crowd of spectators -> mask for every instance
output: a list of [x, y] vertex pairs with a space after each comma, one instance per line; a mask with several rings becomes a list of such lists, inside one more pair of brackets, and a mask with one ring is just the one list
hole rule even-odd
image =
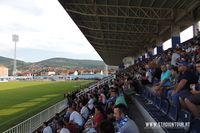
[[42, 130], [43, 133], [101, 133], [139, 133], [139, 129], [135, 123], [128, 115], [128, 104], [126, 100], [124, 91], [131, 88], [130, 84], [132, 80], [127, 78], [129, 77], [120, 72], [116, 74], [115, 79], [114, 79], [104, 84], [99, 86], [92, 90], [84, 94], [77, 96], [75, 95], [79, 92], [75, 92], [71, 94], [67, 94], [68, 102], [69, 106], [65, 111], [63, 115], [56, 114], [56, 115], [50, 123], [44, 122], [44, 127]]
[[[182, 44], [176, 46], [175, 50], [171, 48], [151, 58], [140, 62], [132, 66], [124, 71], [129, 75], [134, 75], [134, 80], [136, 85], [142, 92], [146, 91], [154, 96], [158, 96], [162, 98], [166, 98], [170, 103], [180, 107], [181, 108], [186, 109], [190, 111], [194, 117], [200, 117], [200, 109], [197, 108], [200, 103], [200, 76], [199, 78], [200, 70], [200, 43], [199, 39]], [[149, 103], [153, 103], [150, 100]]]
[[[129, 117], [127, 112], [128, 106], [125, 94], [125, 90], [133, 89], [138, 95], [146, 91], [152, 95], [168, 99], [170, 103], [190, 111], [194, 117], [200, 117], [200, 111], [198, 107], [200, 103], [200, 55], [200, 42], [198, 39], [179, 45], [174, 49], [171, 48], [156, 55], [148, 58], [142, 61], [139, 61], [135, 64], [127, 68], [116, 72], [113, 80], [97, 87], [95, 89], [77, 97], [76, 96], [76, 92], [68, 96], [69, 106], [64, 114], [65, 115], [56, 115], [51, 123], [44, 122], [44, 126], [43, 133], [76, 133], [80, 132], [87, 133], [134, 133], [138, 133], [139, 130], [135, 122]], [[153, 101], [149, 101], [150, 105]]]

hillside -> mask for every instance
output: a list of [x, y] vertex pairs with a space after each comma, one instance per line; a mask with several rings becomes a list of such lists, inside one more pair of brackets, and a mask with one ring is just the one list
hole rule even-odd
[[51, 67], [55, 67], [70, 68], [85, 68], [89, 69], [94, 68], [102, 68], [102, 70], [105, 66], [103, 62], [104, 61], [88, 60], [77, 60], [73, 59], [61, 58], [52, 58], [50, 59], [45, 60], [38, 62], [35, 63], [35, 64], [41, 67], [47, 67], [45, 66]]
[[[32, 65], [43, 68], [49, 67], [64, 68], [75, 68], [80, 69], [78, 68], [89, 69], [97, 68], [104, 69], [105, 67], [103, 61], [90, 60], [79, 60], [63, 58], [50, 58], [52, 59], [43, 60], [39, 62], [30, 63], [19, 60], [17, 60], [17, 69], [20, 70], [26, 70], [31, 69]], [[0, 64], [2, 64], [6, 66], [11, 70], [13, 69], [13, 59], [0, 56]]]
[[[13, 69], [13, 59], [0, 56], [0, 64], [2, 64], [9, 68], [9, 70]], [[27, 67], [31, 64], [29, 63], [27, 63], [23, 61], [19, 60], [17, 60], [18, 69], [20, 69], [29, 68]]]

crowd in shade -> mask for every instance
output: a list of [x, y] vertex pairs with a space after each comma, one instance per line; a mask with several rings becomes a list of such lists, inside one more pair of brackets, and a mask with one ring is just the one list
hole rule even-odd
[[[120, 70], [115, 73], [114, 79], [101, 85], [90, 91], [77, 97], [77, 91], [67, 95], [69, 105], [63, 115], [57, 114], [50, 123], [44, 122], [44, 127], [42, 130], [43, 133], [140, 133], [137, 124], [129, 117], [128, 106], [126, 91], [129, 90], [134, 90], [136, 94], [148, 93], [152, 95], [167, 99], [170, 103], [190, 111], [193, 117], [200, 117], [200, 112], [199, 108], [200, 102], [200, 53], [200, 44], [198, 39], [186, 43], [177, 45], [177, 47], [173, 49], [171, 48], [156, 55], [134, 64], [125, 69]], [[149, 104], [151, 104], [152, 100], [148, 100]]]
[[71, 94], [66, 96], [68, 98], [68, 102], [69, 106], [68, 107], [63, 115], [57, 114], [53, 119], [51, 123], [44, 122], [44, 127], [42, 132], [45, 133], [102, 133], [118, 133], [116, 132], [123, 133], [139, 133], [138, 127], [132, 119], [128, 116], [126, 99], [124, 93], [124, 89], [127, 83], [126, 77], [122, 73], [117, 74], [115, 79], [105, 84], [95, 88], [95, 89], [88, 92], [77, 97], [75, 92]]
[[[199, 78], [200, 70], [200, 44], [198, 40], [179, 45], [174, 49], [169, 49], [159, 54], [151, 60], [146, 60], [129, 68], [130, 73], [135, 73], [136, 83], [138, 87], [136, 88], [145, 88], [142, 86], [147, 86], [144, 91], [148, 92], [151, 95], [158, 96], [166, 99], [172, 104], [181, 108], [187, 109], [191, 111], [194, 117], [200, 117], [200, 112], [198, 106], [200, 103], [200, 76]], [[153, 101], [148, 101], [151, 102]]]

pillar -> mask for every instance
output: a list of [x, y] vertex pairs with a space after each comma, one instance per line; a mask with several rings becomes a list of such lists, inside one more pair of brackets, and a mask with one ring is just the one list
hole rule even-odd
[[146, 60], [145, 59], [145, 55], [142, 55], [142, 61]]
[[195, 22], [193, 25], [193, 33], [194, 37], [198, 35], [198, 32], [200, 28], [199, 22]]
[[148, 57], [151, 58], [152, 58], [154, 51], [154, 49], [152, 48], [150, 48], [147, 53], [148, 53]]
[[161, 39], [159, 38], [156, 39], [157, 50], [157, 54], [164, 52], [163, 51], [163, 43]]
[[177, 44], [180, 44], [181, 40], [180, 39], [180, 26], [174, 25], [172, 26], [171, 27], [171, 36], [172, 44], [172, 48], [176, 48]]
[[148, 58], [152, 58], [152, 54], [153, 55], [151, 51], [148, 51], [147, 56], [148, 54]]

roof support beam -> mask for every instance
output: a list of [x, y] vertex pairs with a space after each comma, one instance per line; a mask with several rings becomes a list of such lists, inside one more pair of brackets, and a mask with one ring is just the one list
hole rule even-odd
[[[104, 37], [114, 38], [127, 39], [142, 40], [140, 39], [144, 40], [146, 38], [155, 38], [158, 36], [154, 34], [150, 34], [136, 33], [126, 33], [126, 34], [118, 32], [104, 32]], [[88, 33], [84, 35], [89, 35], [97, 37], [101, 37], [100, 32], [89, 32], [91, 33], [86, 32]]]
[[133, 52], [135, 51], [129, 51], [131, 52], [127, 51], [115, 50], [106, 49], [96, 48], [95, 49], [99, 52], [104, 53], [115, 54], [120, 55], [118, 54], [122, 55], [123, 54], [128, 55], [133, 54], [131, 55], [135, 55], [137, 54]]
[[[95, 17], [97, 16], [101, 17], [120, 18], [125, 18], [142, 19], [161, 20], [169, 20], [173, 19], [173, 9], [167, 8], [163, 8], [145, 7], [128, 6], [116, 5], [96, 5], [96, 10], [97, 12], [95, 13], [93, 4], [76, 4], [78, 3], [72, 4], [67, 4], [66, 2], [66, 6], [65, 8], [68, 12], [82, 15], [87, 16]], [[88, 10], [85, 10], [86, 9]]]
[[91, 44], [94, 44], [94, 46], [106, 47], [121, 48], [127, 49], [132, 48], [144, 48], [146, 44], [147, 46], [147, 44], [142, 42], [140, 43], [134, 43], [136, 44], [128, 42], [120, 43], [116, 44], [118, 43], [110, 43], [112, 42], [108, 43], [104, 44], [105, 43], [101, 43], [90, 41]]
[[89, 30], [96, 31], [111, 32], [115, 32], [130, 33], [146, 33], [148, 34], [157, 33], [158, 29], [159, 28], [151, 27], [146, 26], [148, 27], [142, 26], [142, 25], [137, 27], [137, 26], [132, 27], [128, 28], [128, 25], [125, 29], [121, 29], [124, 27], [114, 27], [110, 28], [110, 26], [108, 29], [104, 27], [104, 28], [99, 29], [91, 28], [86, 26], [78, 25], [78, 27], [83, 28]]
[[141, 34], [149, 34], [151, 36], [155, 36], [153, 34], [155, 33], [143, 31], [134, 31], [130, 30], [132, 31], [122, 30], [116, 30], [102, 29], [94, 29], [84, 26], [80, 26], [79, 24], [79, 28], [81, 28], [81, 30], [88, 31], [89, 32], [90, 31], [95, 33], [96, 31], [98, 35], [98, 32], [104, 32], [104, 36], [106, 31], [107, 32], [108, 32], [112, 34], [115, 33], [123, 33], [121, 34], [125, 33], [129, 34], [133, 33], [134, 35], [134, 33], [138, 34], [136, 33]]
[[125, 42], [134, 42], [132, 43], [137, 42], [144, 42], [144, 40], [142, 41], [143, 40], [129, 39], [130, 40], [123, 39], [109, 38], [111, 37], [107, 38], [102, 38], [89, 35], [85, 35], [86, 37], [90, 39], [99, 40], [112, 41]]
[[137, 33], [157, 33], [158, 31], [158, 26], [154, 25], [150, 25], [136, 24], [116, 24], [112, 23], [108, 24], [102, 24], [100, 29], [99, 30], [99, 26], [94, 23], [87, 23], [89, 24], [79, 25], [77, 26], [83, 28], [87, 29], [92, 30], [98, 31], [96, 30], [103, 31], [115, 31], [119, 32], [123, 31]]

